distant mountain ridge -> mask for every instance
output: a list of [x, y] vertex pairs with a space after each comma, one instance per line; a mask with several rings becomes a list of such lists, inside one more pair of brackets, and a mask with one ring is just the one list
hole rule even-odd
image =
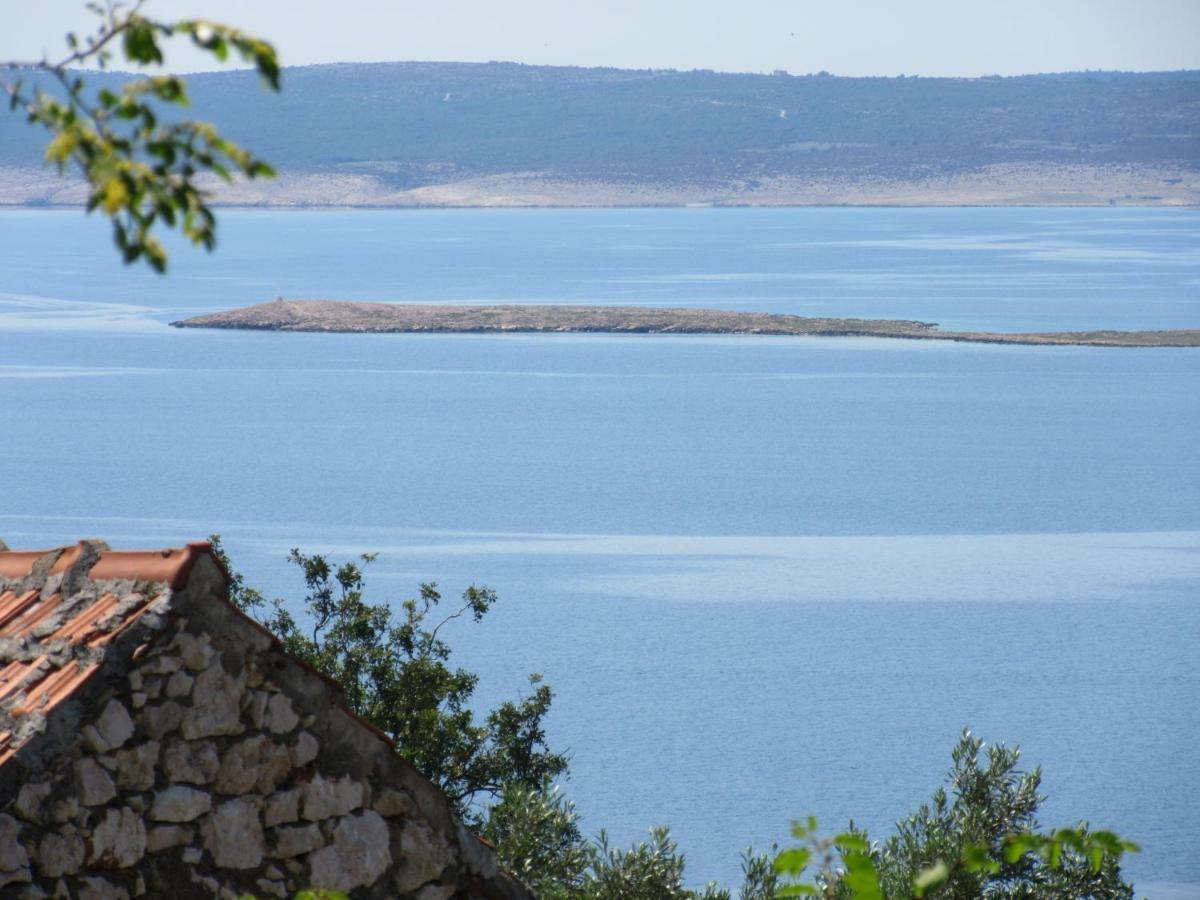
[[[1020, 190], [1060, 191], [1064, 202], [1200, 202], [1200, 72], [1075, 73], [985, 78], [860, 78], [530, 66], [510, 63], [405, 63], [325, 65], [287, 69], [281, 96], [267, 96], [250, 71], [188, 75], [193, 102], [190, 115], [211, 120], [285, 173], [275, 193], [248, 195], [248, 202], [325, 202], [318, 187], [346, 202], [451, 203], [491, 197], [493, 202], [574, 192], [583, 203], [590, 194], [681, 202], [787, 202], [789, 194], [857, 194], [863, 202], [907, 194], [967, 191], [997, 194], [998, 202], [1021, 202]], [[33, 177], [45, 139], [14, 114], [0, 118], [0, 202], [61, 202], [68, 194], [36, 195], [45, 176]], [[120, 81], [120, 74], [90, 73], [96, 82]], [[317, 198], [304, 201], [302, 184]]]

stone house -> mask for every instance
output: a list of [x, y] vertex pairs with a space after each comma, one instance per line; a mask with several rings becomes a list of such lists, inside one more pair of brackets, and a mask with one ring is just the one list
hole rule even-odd
[[393, 897], [420, 900], [526, 900], [533, 893], [497, 866], [493, 850], [458, 821], [446, 796], [397, 754], [387, 737], [343, 707], [338, 686], [284, 652], [271, 634], [228, 602], [228, 576], [205, 543], [151, 552], [113, 551], [97, 541], [49, 551], [15, 552], [0, 544], [0, 897], [284, 897], [309, 887], [344, 890], [354, 897]]

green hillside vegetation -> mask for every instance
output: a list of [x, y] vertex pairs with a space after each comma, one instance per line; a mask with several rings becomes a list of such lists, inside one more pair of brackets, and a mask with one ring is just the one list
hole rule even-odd
[[[370, 172], [397, 190], [497, 173], [538, 172], [553, 178], [645, 184], [726, 183], [752, 188], [759, 179], [783, 176], [911, 179], [940, 176], [998, 164], [1102, 165], [1200, 171], [1200, 72], [1146, 73], [1080, 73], [988, 78], [858, 78], [526, 66], [517, 64], [389, 63], [312, 66], [285, 70], [282, 95], [265, 103], [259, 77], [250, 70], [188, 76], [192, 117], [208, 119], [283, 172]], [[18, 116], [0, 117], [0, 166], [40, 166], [45, 141]], [[120, 74], [88, 73], [96, 88], [121, 82]]]

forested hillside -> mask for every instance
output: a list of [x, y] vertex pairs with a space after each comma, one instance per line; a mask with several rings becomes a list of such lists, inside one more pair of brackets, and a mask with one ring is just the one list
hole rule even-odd
[[[191, 75], [192, 115], [216, 121], [224, 131], [288, 173], [369, 174], [388, 190], [397, 191], [487, 176], [530, 173], [559, 182], [587, 181], [639, 186], [706, 185], [753, 191], [766, 179], [850, 180], [939, 178], [996, 166], [1117, 167], [1188, 173], [1200, 172], [1200, 73], [1082, 73], [970, 79], [918, 78], [862, 78], [542, 67], [515, 64], [394, 63], [326, 65], [286, 70], [282, 96], [266, 96], [250, 71]], [[11, 115], [0, 119], [0, 167], [39, 166], [43, 136]], [[120, 76], [94, 74], [97, 83]]]

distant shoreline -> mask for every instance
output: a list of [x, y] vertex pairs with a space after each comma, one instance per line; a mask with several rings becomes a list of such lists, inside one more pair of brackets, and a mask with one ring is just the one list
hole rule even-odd
[[[1129, 209], [1194, 211], [1200, 209], [1200, 203], [1127, 202], [1113, 205], [1099, 202], [1081, 203], [1027, 202], [980, 202], [976, 203], [896, 202], [857, 203], [851, 202], [805, 203], [719, 202], [600, 204], [573, 205], [549, 203], [541, 204], [500, 205], [483, 203], [468, 205], [345, 203], [233, 203], [214, 202], [209, 204], [212, 209], [231, 211], [309, 212], [368, 211], [477, 211], [621, 209], [626, 210], [651, 209], [696, 210], [731, 209], [1059, 209]], [[86, 211], [86, 203], [9, 203], [0, 198], [0, 212], [13, 211], [47, 212]]]
[[[466, 209], [781, 208], [1151, 208], [1194, 209], [1200, 206], [1200, 172], [1174, 167], [1055, 166], [1026, 164], [988, 167], [914, 180], [859, 175], [787, 176], [759, 179], [754, 186], [744, 183], [623, 181], [565, 178], [542, 172], [499, 173], [400, 187], [372, 167], [334, 167], [318, 170], [283, 170], [276, 180], [222, 184], [212, 179], [199, 179], [215, 207], [315, 210], [320, 209]], [[0, 166], [0, 208], [33, 209], [85, 207], [88, 197], [87, 185], [44, 168]]]
[[1025, 345], [1132, 347], [1200, 347], [1200, 329], [1014, 333], [940, 331], [934, 323], [906, 320], [828, 318], [701, 309], [537, 304], [472, 306], [400, 304], [279, 299], [275, 301], [170, 323], [173, 327], [298, 332], [350, 333], [456, 333], [460, 334], [569, 333], [866, 337]]

